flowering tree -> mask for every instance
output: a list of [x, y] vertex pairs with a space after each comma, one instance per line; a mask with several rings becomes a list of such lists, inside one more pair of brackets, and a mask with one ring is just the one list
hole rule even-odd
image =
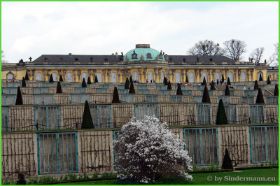
[[128, 123], [124, 125], [120, 131], [118, 140], [114, 141], [114, 147], [116, 154], [116, 160], [115, 164], [119, 180], [137, 183], [152, 183], [160, 180], [169, 179], [176, 179], [181, 178], [186, 180], [190, 180], [193, 178], [187, 172], [192, 170], [191, 159], [185, 149], [184, 151], [184, 144], [172, 134], [168, 128], [166, 123], [162, 123], [156, 118], [152, 116], [145, 116], [144, 120], [137, 120], [134, 118]]

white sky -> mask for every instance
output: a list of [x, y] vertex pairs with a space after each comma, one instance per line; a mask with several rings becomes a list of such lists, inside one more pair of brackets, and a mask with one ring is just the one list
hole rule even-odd
[[225, 41], [233, 38], [242, 40], [247, 43], [247, 52], [243, 59], [247, 60], [252, 51], [258, 47], [265, 47], [264, 57], [268, 59], [274, 51], [274, 44], [278, 42], [278, 6], [277, 2], [261, 2], [199, 3], [187, 2], [183, 3], [175, 2], [156, 2], [152, 3], [144, 2], [132, 2], [128, 3], [118, 2], [113, 3], [97, 2], [10, 2], [2, 2], [2, 49], [4, 52], [4, 58], [10, 62], [18, 62], [21, 58], [27, 61], [30, 56], [34, 59], [43, 54], [111, 54], [114, 52], [126, 52], [134, 47], [138, 43], [150, 43], [152, 48], [163, 51], [168, 54], [179, 54], [184, 55], [197, 41], [208, 39], [221, 44]]

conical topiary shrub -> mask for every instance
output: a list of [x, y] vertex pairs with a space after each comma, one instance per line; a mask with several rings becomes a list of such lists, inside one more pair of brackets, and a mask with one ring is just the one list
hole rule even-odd
[[98, 83], [98, 77], [95, 75], [94, 83]]
[[25, 79], [27, 81], [31, 80], [29, 78], [28, 72], [26, 70]]
[[176, 95], [183, 95], [181, 88], [181, 84], [179, 82], [177, 85], [177, 90]]
[[130, 76], [129, 81], [132, 82], [133, 82], [132, 76]]
[[129, 90], [129, 94], [135, 94], [135, 91], [133, 81], [131, 81], [130, 84]]
[[119, 96], [117, 87], [114, 87], [113, 96], [112, 104], [113, 103], [121, 103], [119, 99]]
[[226, 85], [225, 94], [225, 96], [230, 96], [230, 92], [229, 87], [230, 86]]
[[207, 86], [204, 87], [204, 88], [202, 100], [202, 103], [211, 103], [208, 90]]
[[204, 81], [200, 84], [206, 86], [207, 84], [205, 77], [204, 76], [203, 80]]
[[267, 80], [267, 84], [271, 84], [270, 76], [268, 76]]
[[259, 81], [263, 81], [263, 78], [261, 73], [259, 76]]
[[222, 75], [221, 83], [225, 83], [224, 82], [225, 78], [224, 80], [224, 75], [222, 74]]
[[217, 115], [216, 118], [216, 123], [217, 125], [228, 124], [227, 118], [224, 106], [222, 99], [219, 100]]
[[222, 168], [223, 169], [229, 170], [233, 170], [232, 160], [231, 159], [229, 155], [228, 149], [225, 149], [225, 154], [223, 159]]
[[214, 81], [212, 80], [210, 84], [210, 90], [216, 90]]
[[168, 85], [168, 81], [166, 77], [164, 77], [163, 82], [164, 85]]
[[218, 86], [219, 83], [219, 80], [217, 78], [216, 82]]
[[259, 86], [258, 85], [258, 81], [256, 80], [255, 79], [254, 90], [258, 90]]
[[168, 91], [172, 90], [172, 86], [170, 82], [171, 81], [168, 81], [167, 88]]
[[60, 75], [59, 80], [61, 82], [63, 82], [63, 78], [62, 75]]
[[274, 96], [278, 96], [278, 84], [275, 84], [274, 95]]
[[125, 85], [125, 89], [129, 89], [130, 83], [128, 78], [126, 78]]
[[56, 93], [59, 93], [57, 94], [62, 93], [62, 89], [60, 81], [58, 83], [57, 81], [57, 86]]
[[16, 101], [15, 105], [23, 105], [23, 101], [22, 94], [19, 86], [17, 89], [17, 94]]
[[85, 101], [85, 103], [83, 115], [81, 129], [90, 129], [94, 128], [94, 127], [91, 115], [89, 106], [88, 101]]
[[257, 96], [256, 100], [256, 104], [264, 104], [265, 103], [264, 100], [263, 94], [261, 88], [260, 89], [259, 87]]
[[52, 74], [50, 74], [49, 81], [49, 83], [53, 83], [54, 82]]
[[186, 83], [189, 83], [188, 76], [187, 74], [186, 77]]
[[88, 76], [87, 83], [88, 84], [92, 84], [90, 76]]
[[227, 81], [227, 85], [231, 85], [230, 78], [228, 76]]
[[24, 76], [22, 79], [22, 87], [26, 87], [26, 82]]
[[83, 78], [82, 85], [83, 88], [86, 88], [87, 86], [85, 79], [86, 78]]

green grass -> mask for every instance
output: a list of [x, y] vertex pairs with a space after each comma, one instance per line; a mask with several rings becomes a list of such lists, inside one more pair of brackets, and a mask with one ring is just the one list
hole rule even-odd
[[[214, 172], [194, 173], [192, 174], [193, 178], [193, 181], [189, 182], [167, 183], [158, 183], [161, 184], [207, 184], [207, 185], [211, 184], [215, 185], [220, 184], [224, 185], [227, 184], [259, 184], [257, 185], [263, 184], [278, 185], [278, 168], [263, 168], [261, 169], [251, 169], [239, 170], [232, 172]], [[103, 185], [110, 184], [115, 184], [117, 180], [113, 179], [111, 180], [99, 180], [83, 182], [75, 182], [67, 183], [67, 185], [69, 184], [86, 185], [99, 184]], [[269, 178], [272, 180], [268, 181], [244, 181], [240, 180], [235, 181], [237, 179], [243, 178], [244, 179], [248, 179], [249, 177], [255, 179], [261, 177], [268, 179]], [[230, 179], [234, 179], [234, 181], [228, 181]]]

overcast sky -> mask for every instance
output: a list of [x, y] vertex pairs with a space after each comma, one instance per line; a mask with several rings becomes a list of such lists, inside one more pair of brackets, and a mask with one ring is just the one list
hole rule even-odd
[[268, 59], [274, 51], [274, 44], [278, 42], [278, 7], [277, 2], [263, 2], [243, 3], [239, 2], [219, 3], [194, 3], [190, 2], [180, 3], [155, 2], [155, 3], [132, 2], [128, 3], [118, 2], [114, 3], [96, 2], [26, 2], [22, 3], [16, 2], [2, 2], [2, 49], [4, 52], [4, 58], [10, 62], [17, 62], [21, 59], [27, 60], [30, 56], [34, 59], [43, 54], [111, 54], [114, 52], [126, 52], [135, 47], [135, 43], [149, 43], [153, 49], [163, 50], [166, 54], [187, 54], [188, 49], [192, 47], [197, 41], [208, 39], [220, 43], [233, 38], [245, 41], [247, 44], [247, 52], [243, 59], [247, 60], [252, 50], [258, 47], [265, 47], [264, 57]]

